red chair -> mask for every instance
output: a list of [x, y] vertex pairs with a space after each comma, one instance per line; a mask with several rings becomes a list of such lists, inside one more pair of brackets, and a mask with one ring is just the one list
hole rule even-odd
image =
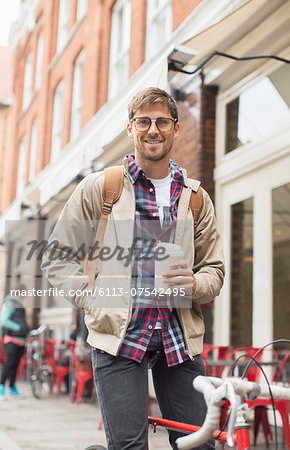
[[85, 385], [88, 381], [93, 379], [93, 372], [92, 368], [90, 364], [84, 357], [80, 358], [80, 357], [83, 353], [81, 349], [75, 341], [70, 340], [69, 345], [71, 352], [72, 359], [75, 378], [75, 380], [72, 391], [71, 400], [73, 402], [76, 396], [76, 403], [79, 404], [82, 397]]
[[214, 347], [214, 345], [206, 343], [204, 343], [203, 346], [203, 351], [201, 354], [201, 356], [205, 365], [206, 371], [208, 375], [211, 375], [211, 371], [208, 364], [207, 360], [209, 355], [211, 351]]
[[[243, 347], [239, 347], [231, 350], [228, 356], [233, 362], [237, 359], [242, 355], [246, 356], [240, 359], [245, 362], [249, 362], [251, 359], [260, 349], [255, 347], [249, 346], [245, 346]], [[261, 373], [260, 368], [253, 362], [250, 366], [247, 372], [246, 378], [250, 381], [259, 382], [260, 377]], [[274, 375], [278, 361], [278, 355], [276, 351], [270, 348], [265, 348], [254, 358], [260, 363], [262, 359], [266, 352], [270, 353], [272, 358], [276, 364], [276, 365], [273, 365], [273, 373]], [[273, 375], [271, 381], [273, 381], [274, 377]]]
[[[259, 398], [257, 400], [253, 401], [246, 400], [246, 401], [250, 408], [255, 408], [254, 431], [254, 445], [256, 445], [256, 440], [260, 425], [262, 424], [263, 429], [266, 442], [266, 446], [268, 447], [269, 443], [268, 437], [272, 439], [272, 434], [270, 426], [268, 420], [267, 411], [267, 407], [272, 405], [271, 399]], [[289, 422], [290, 406], [290, 400], [274, 400], [275, 409], [279, 412], [282, 420], [283, 428], [284, 435], [286, 444], [290, 450], [290, 426]], [[286, 363], [290, 356], [290, 350], [283, 359], [278, 373], [273, 383], [277, 383], [281, 380], [281, 375], [285, 367]]]
[[[229, 354], [232, 348], [231, 346], [215, 346], [211, 344], [204, 344], [203, 351], [201, 355], [203, 359], [206, 369], [208, 375], [217, 377], [221, 377], [224, 370], [226, 366], [224, 365], [214, 365], [214, 361], [220, 361], [229, 359]], [[210, 359], [213, 362], [211, 369], [209, 363]]]
[[57, 365], [55, 369], [56, 392], [56, 395], [59, 396], [61, 391], [61, 387], [64, 380], [64, 377], [69, 374], [71, 370], [70, 363], [69, 359], [65, 353], [66, 348], [67, 348], [64, 342], [60, 343], [62, 344], [56, 345], [57, 355]]
[[[268, 348], [263, 349], [256, 357], [255, 354], [261, 349], [256, 347], [248, 346], [236, 348], [230, 351], [229, 355], [229, 359], [233, 359], [233, 362], [239, 358], [246, 363], [250, 361], [253, 356], [261, 364], [262, 359], [266, 352], [270, 353], [273, 361], [274, 361], [273, 370], [273, 375], [276, 369], [276, 365], [278, 362], [278, 355], [276, 351], [272, 349]], [[261, 373], [260, 368], [253, 362], [249, 367], [247, 372], [246, 377], [249, 381], [259, 382]], [[264, 433], [266, 441], [266, 445], [268, 445], [268, 435], [271, 439], [272, 437], [271, 429], [268, 422], [264, 419], [263, 423], [264, 425]], [[220, 427], [222, 428], [226, 420], [227, 413], [228, 407], [227, 401], [222, 408], [220, 422]], [[261, 413], [260, 409], [256, 409], [255, 406], [260, 406], [256, 404], [252, 406], [255, 408], [255, 422], [260, 419]], [[228, 375], [232, 375], [230, 368]], [[256, 442], [256, 436], [253, 441]], [[242, 367], [242, 371], [245, 369]], [[273, 380], [273, 376], [271, 380]]]

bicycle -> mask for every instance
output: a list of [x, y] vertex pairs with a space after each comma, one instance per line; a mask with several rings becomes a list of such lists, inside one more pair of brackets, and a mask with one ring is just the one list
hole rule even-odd
[[28, 342], [27, 347], [27, 371], [33, 396], [37, 399], [39, 399], [43, 396], [50, 394], [52, 386], [53, 376], [53, 370], [51, 366], [44, 361], [44, 354], [45, 350], [44, 345], [44, 340], [40, 341], [40, 335], [48, 328], [47, 325], [42, 325], [37, 329], [33, 330], [29, 333], [31, 338]]
[[[290, 400], [290, 388], [286, 387], [260, 384], [243, 379], [237, 378], [227, 378], [223, 380], [215, 377], [211, 377], [197, 376], [193, 382], [194, 388], [203, 394], [208, 408], [207, 415], [203, 424], [196, 432], [186, 436], [178, 438], [176, 442], [179, 450], [189, 450], [197, 446], [201, 445], [212, 437], [226, 443], [232, 447], [236, 445], [239, 450], [246, 450], [251, 448], [249, 433], [250, 426], [247, 421], [248, 415], [248, 406], [242, 399], [245, 397], [253, 401], [259, 397]], [[228, 432], [222, 436], [219, 431], [215, 431], [218, 427], [221, 407], [226, 399], [230, 401], [231, 412], [228, 425]], [[236, 432], [233, 431], [235, 427]]]
[[[214, 439], [222, 445], [227, 444], [231, 447], [235, 447], [239, 450], [251, 450], [249, 429], [251, 428], [248, 422], [250, 410], [244, 398], [254, 402], [258, 397], [271, 398], [274, 407], [274, 399], [279, 400], [290, 400], [290, 386], [286, 387], [275, 385], [270, 385], [266, 377], [267, 384], [261, 384], [249, 381], [243, 378], [247, 372], [249, 366], [254, 362], [260, 367], [259, 363], [255, 360], [256, 354], [255, 354], [244, 371], [242, 378], [232, 377], [223, 379], [215, 377], [202, 376], [198, 376], [194, 379], [193, 384], [194, 388], [203, 394], [207, 405], [208, 410], [204, 423], [202, 427], [151, 416], [148, 417], [148, 423], [154, 427], [155, 433], [157, 426], [181, 432], [188, 436], [179, 437], [176, 442], [178, 449], [183, 450], [190, 450], [205, 443], [210, 439]], [[218, 430], [222, 406], [227, 399], [230, 404], [230, 413], [228, 417], [228, 432]], [[92, 445], [84, 450], [106, 450], [104, 446]], [[286, 444], [290, 450], [290, 442], [287, 441]], [[236, 366], [237, 360], [233, 365], [232, 370]], [[248, 355], [241, 355], [242, 358]], [[288, 342], [286, 339], [282, 342]]]

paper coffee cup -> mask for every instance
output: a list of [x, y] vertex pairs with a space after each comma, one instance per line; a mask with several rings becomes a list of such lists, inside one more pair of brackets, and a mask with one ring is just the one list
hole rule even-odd
[[156, 291], [164, 293], [164, 291], [168, 289], [168, 285], [164, 283], [162, 274], [166, 272], [170, 269], [170, 265], [175, 261], [179, 259], [185, 257], [182, 249], [178, 244], [160, 242], [156, 245], [155, 250], [155, 287]]

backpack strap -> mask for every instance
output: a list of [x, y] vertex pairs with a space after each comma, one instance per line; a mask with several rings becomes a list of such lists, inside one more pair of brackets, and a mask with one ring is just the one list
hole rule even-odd
[[192, 191], [191, 194], [190, 201], [189, 205], [192, 212], [194, 223], [194, 227], [196, 227], [198, 219], [200, 215], [203, 205], [203, 199], [202, 190], [200, 186], [199, 186], [197, 191]]
[[104, 182], [103, 193], [102, 191], [103, 201], [102, 216], [107, 216], [102, 219], [107, 219], [109, 214], [110, 214], [114, 203], [117, 202], [121, 195], [123, 189], [124, 179], [124, 166], [112, 166], [104, 170], [105, 174], [105, 178]]
[[89, 277], [89, 282], [88, 289], [94, 290], [95, 275], [98, 263], [99, 252], [102, 247], [105, 232], [108, 218], [112, 210], [113, 205], [120, 197], [123, 189], [124, 179], [124, 166], [112, 166], [104, 169], [105, 177], [103, 189], [102, 193], [103, 201], [102, 211], [95, 237], [94, 244], [95, 250], [93, 254], [86, 258], [84, 266], [84, 271]]

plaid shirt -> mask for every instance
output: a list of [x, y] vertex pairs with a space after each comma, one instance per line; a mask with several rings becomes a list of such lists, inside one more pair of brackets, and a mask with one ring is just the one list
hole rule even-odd
[[[168, 366], [174, 366], [188, 359], [181, 328], [176, 311], [172, 306], [172, 298], [165, 296], [161, 299], [154, 294], [154, 245], [159, 242], [173, 242], [174, 238], [177, 215], [177, 203], [185, 183], [182, 171], [176, 164], [170, 161], [169, 166], [171, 174], [170, 210], [171, 220], [164, 218], [162, 229], [159, 219], [159, 214], [157, 206], [154, 187], [143, 171], [136, 163], [133, 156], [128, 156], [129, 174], [135, 189], [136, 207], [134, 234], [134, 249], [132, 273], [132, 317], [126, 335], [119, 352], [121, 356], [141, 362], [144, 356], [153, 333], [158, 316], [162, 326], [162, 335], [164, 349]], [[141, 256], [147, 255], [145, 259]]]

